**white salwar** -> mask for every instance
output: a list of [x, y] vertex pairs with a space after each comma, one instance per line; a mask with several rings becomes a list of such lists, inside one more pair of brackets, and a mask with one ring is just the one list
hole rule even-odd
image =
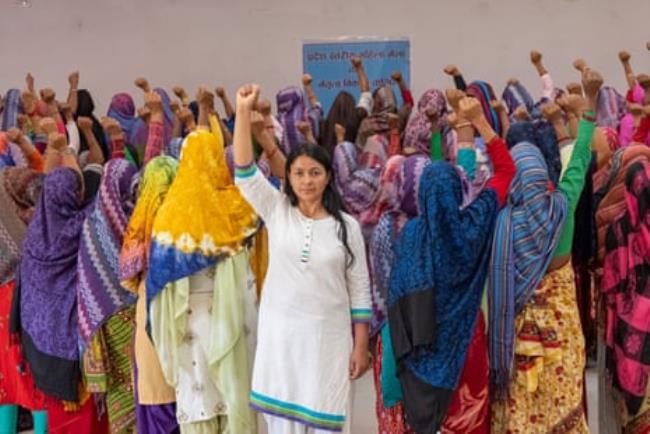
[[237, 176], [236, 181], [244, 196], [263, 219], [268, 229], [269, 237], [269, 266], [262, 294], [258, 327], [258, 342], [253, 372], [251, 406], [265, 414], [270, 434], [305, 433], [319, 433], [323, 430], [349, 432], [350, 389], [349, 364], [353, 346], [352, 321], [369, 321], [371, 312], [369, 282], [364, 243], [360, 226], [351, 216], [344, 214], [349, 244], [355, 259], [349, 266], [349, 256], [338, 235], [339, 223], [332, 216], [319, 220], [309, 219], [290, 203], [286, 196], [271, 186], [259, 171], [255, 169], [246, 177]]

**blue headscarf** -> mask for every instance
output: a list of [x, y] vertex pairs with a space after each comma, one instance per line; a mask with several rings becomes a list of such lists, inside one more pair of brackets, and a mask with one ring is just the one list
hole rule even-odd
[[131, 144], [130, 140], [132, 135], [138, 118], [135, 115], [135, 108], [133, 98], [127, 93], [118, 93], [113, 96], [107, 113], [107, 116], [116, 120], [119, 124], [126, 137], [127, 143]]
[[562, 166], [558, 142], [553, 128], [547, 121], [536, 121], [532, 122], [526, 121], [512, 123], [509, 129], [506, 138], [507, 146], [511, 148], [520, 143], [525, 142], [533, 144], [539, 148], [546, 162], [549, 178], [556, 186], [559, 182]]
[[[436, 162], [425, 168], [421, 178], [418, 196], [420, 215], [407, 223], [395, 245], [395, 261], [391, 271], [388, 294], [388, 310], [391, 338], [399, 366], [400, 380], [404, 390], [406, 412], [413, 427], [432, 426], [442, 420], [447, 409], [445, 404], [436, 409], [424, 409], [416, 403], [425, 401], [440, 390], [449, 398], [457, 386], [474, 328], [486, 278], [492, 230], [498, 207], [497, 193], [491, 188], [484, 189], [466, 208], [461, 209], [463, 198], [461, 180], [454, 166], [445, 162]], [[413, 390], [408, 390], [413, 384], [404, 381], [407, 369], [424, 387], [424, 393], [419, 385]], [[428, 397], [415, 396], [411, 402], [407, 397], [429, 393]]]
[[526, 305], [545, 274], [559, 240], [567, 211], [567, 203], [565, 195], [551, 186], [547, 166], [540, 150], [530, 143], [522, 143], [515, 146], [511, 152], [517, 171], [510, 188], [507, 205], [498, 213], [489, 271], [489, 306], [490, 312], [489, 343], [491, 380], [496, 398], [502, 398], [507, 390], [514, 358], [515, 317]]
[[509, 115], [512, 116], [515, 111], [519, 106], [524, 105], [529, 114], [532, 114], [535, 109], [535, 103], [532, 97], [526, 88], [519, 82], [514, 83], [509, 83], [503, 91], [502, 98], [508, 108]]
[[13, 127], [17, 127], [18, 123], [17, 121], [18, 115], [21, 110], [21, 93], [19, 89], [10, 89], [6, 94], [4, 99], [4, 103], [2, 121], [2, 130], [7, 131]]
[[495, 94], [492, 87], [489, 83], [482, 81], [473, 81], [467, 88], [467, 94], [476, 98], [480, 103], [486, 118], [497, 134], [501, 136], [503, 128], [499, 115], [495, 109], [491, 106], [491, 102], [496, 100]]

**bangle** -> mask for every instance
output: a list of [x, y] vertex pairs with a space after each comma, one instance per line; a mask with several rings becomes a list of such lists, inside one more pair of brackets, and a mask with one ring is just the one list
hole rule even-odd
[[464, 122], [462, 122], [456, 125], [455, 128], [456, 129], [464, 128], [465, 127], [472, 126], [472, 123], [468, 121]]
[[267, 152], [266, 155], [268, 160], [271, 160], [275, 154], [276, 154], [278, 150], [277, 146], [276, 145], [270, 153]]
[[584, 113], [583, 111], [582, 118], [585, 120], [592, 123], [596, 122], [597, 118], [595, 113], [592, 111], [585, 111]]

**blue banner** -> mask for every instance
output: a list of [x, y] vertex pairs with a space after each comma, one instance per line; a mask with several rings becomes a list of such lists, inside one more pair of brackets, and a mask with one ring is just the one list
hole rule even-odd
[[398, 40], [372, 40], [368, 41], [348, 40], [340, 40], [328, 42], [309, 42], [303, 44], [303, 72], [310, 74], [313, 78], [313, 86], [326, 114], [337, 94], [342, 91], [347, 91], [358, 99], [360, 92], [357, 74], [351, 63], [351, 59], [355, 56], [359, 56], [363, 61], [364, 68], [368, 77], [371, 91], [385, 84], [393, 85], [397, 100], [401, 105], [401, 95], [398, 88], [391, 79], [391, 74], [396, 71], [400, 71], [406, 83], [410, 85], [410, 43], [408, 39]]

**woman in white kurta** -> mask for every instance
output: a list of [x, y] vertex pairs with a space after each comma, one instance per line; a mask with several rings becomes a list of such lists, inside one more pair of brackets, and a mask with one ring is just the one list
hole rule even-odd
[[239, 90], [237, 97], [237, 119], [234, 144], [236, 182], [242, 193], [265, 222], [269, 235], [269, 266], [262, 295], [258, 328], [258, 342], [253, 374], [251, 406], [264, 414], [270, 434], [310, 434], [325, 431], [349, 432], [350, 382], [361, 376], [369, 367], [368, 344], [368, 323], [371, 311], [368, 273], [361, 228], [354, 218], [342, 212], [339, 198], [333, 187], [331, 162], [326, 151], [320, 147], [307, 145], [301, 148], [287, 159], [284, 193], [276, 190], [257, 169], [253, 162], [250, 134], [250, 116], [260, 90], [253, 84]]

